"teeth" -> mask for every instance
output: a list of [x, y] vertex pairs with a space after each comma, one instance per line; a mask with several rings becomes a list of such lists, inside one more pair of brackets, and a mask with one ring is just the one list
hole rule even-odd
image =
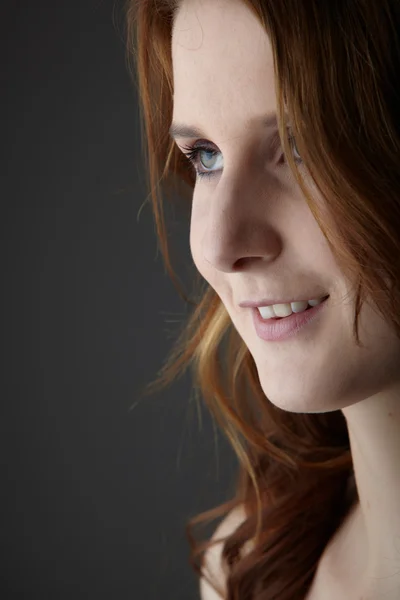
[[307, 309], [309, 305], [313, 307], [321, 303], [325, 299], [323, 298], [300, 302], [294, 302], [286, 304], [278, 304], [270, 306], [262, 307], [257, 307], [263, 319], [270, 319], [276, 317], [285, 317], [290, 315], [294, 312], [295, 313], [299, 313], [303, 312]]

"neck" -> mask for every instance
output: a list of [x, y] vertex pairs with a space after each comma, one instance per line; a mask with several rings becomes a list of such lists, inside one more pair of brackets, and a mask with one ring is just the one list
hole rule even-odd
[[382, 393], [342, 409], [347, 423], [353, 461], [355, 482], [359, 501], [355, 507], [356, 518], [352, 518], [352, 527], [360, 542], [360, 550], [364, 557], [365, 574], [362, 591], [367, 599], [374, 598], [380, 593], [385, 594], [385, 600], [400, 599], [400, 396]]

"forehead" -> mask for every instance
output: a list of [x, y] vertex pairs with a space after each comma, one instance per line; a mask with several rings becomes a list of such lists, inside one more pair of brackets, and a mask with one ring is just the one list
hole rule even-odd
[[275, 96], [273, 59], [269, 38], [257, 17], [241, 0], [184, 0], [175, 18], [172, 36], [172, 50], [174, 89], [174, 120], [192, 125], [206, 126], [214, 131], [234, 123], [244, 122], [273, 111], [276, 105]]

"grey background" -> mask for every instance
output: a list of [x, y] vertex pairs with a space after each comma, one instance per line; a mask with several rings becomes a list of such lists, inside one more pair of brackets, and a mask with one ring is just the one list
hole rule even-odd
[[[189, 374], [161, 393], [139, 400], [143, 385], [154, 379], [188, 310], [164, 271], [149, 205], [144, 206], [144, 176], [140, 153], [139, 118], [135, 89], [128, 76], [124, 55], [122, 3], [112, 0], [59, 1], [3, 0], [0, 10], [1, 36], [2, 198], [2, 301], [3, 390], [1, 404], [1, 599], [97, 599], [178, 600], [198, 598], [198, 584], [189, 567], [184, 525], [188, 518], [229, 498], [236, 463], [223, 435], [216, 432], [204, 407], [202, 430], [192, 400]], [[180, 276], [189, 283], [194, 269], [189, 251], [187, 220], [178, 212], [170, 218], [170, 239]]]

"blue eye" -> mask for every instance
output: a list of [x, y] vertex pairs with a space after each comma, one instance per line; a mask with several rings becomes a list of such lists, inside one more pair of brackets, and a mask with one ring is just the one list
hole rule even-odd
[[[207, 177], [211, 177], [220, 170], [203, 170], [208, 168], [200, 158], [200, 154], [204, 153], [208, 155], [208, 160], [212, 160], [216, 156], [221, 153], [205, 145], [198, 145], [196, 146], [183, 146], [184, 153], [194, 167], [196, 174], [199, 178]], [[301, 163], [302, 161], [301, 157], [298, 152], [293, 134], [289, 131], [289, 142], [294, 152], [294, 156], [296, 163]]]
[[200, 170], [199, 165], [203, 168], [205, 167], [207, 170], [207, 165], [204, 165], [204, 163], [199, 157], [200, 153], [205, 153], [211, 157], [211, 160], [220, 153], [206, 146], [200, 145], [198, 146], [184, 146], [183, 149], [185, 154], [191, 163], [195, 167], [196, 174], [199, 178], [204, 177], [210, 177], [214, 175], [217, 171]]
[[294, 151], [295, 155], [297, 154], [298, 155], [294, 157], [296, 162], [298, 163], [302, 162], [302, 160], [297, 148], [296, 144], [295, 139], [292, 133], [289, 133], [288, 139], [291, 146]]

